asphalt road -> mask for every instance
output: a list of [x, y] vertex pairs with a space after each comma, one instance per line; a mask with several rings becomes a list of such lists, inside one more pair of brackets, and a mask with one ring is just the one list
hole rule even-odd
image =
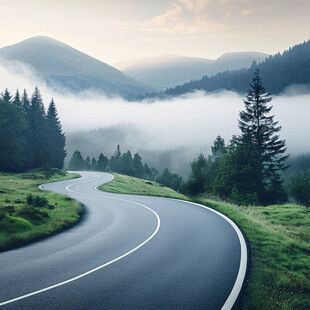
[[245, 242], [238, 228], [228, 219], [207, 208], [183, 201], [163, 198], [113, 194], [100, 192], [94, 187], [112, 179], [108, 173], [82, 172], [82, 178], [43, 185], [43, 189], [69, 195], [86, 205], [87, 210], [84, 219], [74, 227], [53, 237], [13, 250], [0, 254], [0, 307], [5, 309], [158, 309], [230, 309], [238, 296], [245, 275], [247, 256]]

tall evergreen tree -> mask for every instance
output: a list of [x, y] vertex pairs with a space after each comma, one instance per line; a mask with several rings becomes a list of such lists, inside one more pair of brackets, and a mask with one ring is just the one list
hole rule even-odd
[[23, 94], [21, 98], [21, 103], [23, 110], [24, 110], [27, 124], [28, 125], [25, 130], [25, 136], [27, 148], [25, 150], [26, 165], [26, 169], [34, 168], [33, 167], [33, 150], [31, 146], [32, 144], [32, 137], [30, 125], [31, 121], [31, 118], [30, 113], [31, 109], [30, 101], [27, 94], [26, 89], [24, 89]]
[[69, 164], [69, 168], [72, 170], [85, 170], [85, 161], [83, 157], [80, 152], [81, 151], [76, 150], [73, 154], [70, 160]]
[[132, 156], [129, 150], [127, 152], [122, 154], [119, 158], [117, 162], [117, 168], [116, 172], [127, 175], [132, 176], [134, 175], [134, 167], [132, 161]]
[[216, 160], [220, 158], [226, 151], [225, 142], [223, 138], [222, 139], [220, 135], [218, 135], [214, 141], [213, 146], [211, 146], [212, 155], [212, 159]]
[[282, 183], [278, 172], [287, 168], [284, 163], [288, 156], [284, 156], [286, 149], [284, 140], [280, 140], [278, 133], [282, 128], [274, 120], [274, 115], [268, 115], [273, 107], [268, 105], [272, 99], [263, 86], [261, 77], [259, 75], [259, 70], [256, 69], [248, 92], [244, 101], [245, 106], [245, 110], [240, 112], [239, 128], [242, 134], [234, 139], [236, 143], [244, 143], [249, 140], [256, 148], [256, 163], [254, 164], [256, 168], [256, 178], [262, 182], [258, 191], [260, 200], [264, 203], [272, 202], [277, 200], [281, 194]]
[[96, 170], [97, 160], [94, 158], [92, 158], [91, 163], [91, 170]]
[[133, 158], [132, 162], [134, 169], [134, 176], [139, 177], [137, 178], [142, 178], [144, 174], [144, 167], [142, 163], [142, 159], [139, 153], [135, 153]]
[[21, 103], [25, 110], [29, 110], [30, 108], [30, 101], [28, 97], [28, 95], [26, 89], [24, 89], [23, 94], [21, 99]]
[[7, 87], [4, 92], [1, 97], [2, 97], [3, 101], [8, 102], [6, 103], [11, 103], [12, 97], [12, 96], [8, 90]]
[[108, 163], [108, 159], [107, 157], [102, 154], [104, 153], [100, 153], [96, 166], [96, 170], [101, 171], [105, 171]]
[[27, 127], [27, 123], [22, 108], [11, 104], [7, 102], [0, 99], [0, 167], [0, 171], [17, 172], [24, 170], [27, 165], [26, 164], [25, 150], [26, 146], [25, 133]]
[[22, 105], [20, 97], [19, 90], [17, 89], [13, 100], [12, 103], [18, 106], [21, 106]]
[[65, 146], [66, 139], [64, 134], [62, 131], [62, 126], [58, 116], [57, 110], [53, 98], [48, 108], [47, 116], [46, 117], [47, 121], [48, 139], [49, 144], [48, 145], [49, 148], [48, 153], [48, 160], [51, 166], [62, 169], [63, 165], [64, 159], [66, 155]]
[[85, 164], [86, 170], [90, 170], [91, 168], [91, 161], [89, 156], [87, 156], [85, 160]]
[[118, 162], [121, 156], [121, 154], [120, 145], [118, 144], [114, 154], [111, 158], [109, 164], [109, 168], [110, 166], [111, 171], [113, 171], [117, 172], [119, 170], [118, 167]]
[[32, 163], [32, 167], [41, 167], [45, 166], [48, 162], [48, 151], [49, 151], [47, 146], [48, 142], [47, 137], [47, 130], [46, 117], [42, 98], [39, 90], [36, 86], [31, 99], [31, 104], [29, 114], [31, 141], [31, 149], [33, 162]]

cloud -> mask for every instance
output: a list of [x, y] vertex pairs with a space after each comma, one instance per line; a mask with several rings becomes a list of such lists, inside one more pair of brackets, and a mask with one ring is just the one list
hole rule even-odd
[[[164, 100], [137, 102], [127, 102], [120, 98], [108, 98], [95, 93], [76, 94], [52, 91], [27, 67], [16, 64], [9, 69], [0, 65], [0, 84], [3, 88], [7, 88], [14, 93], [17, 87], [21, 90], [26, 87], [29, 96], [37, 84], [42, 93], [45, 105], [49, 104], [51, 98], [54, 98], [64, 130], [69, 138], [71, 151], [75, 146], [73, 137], [75, 132], [86, 132], [94, 129], [103, 128], [102, 137], [94, 135], [88, 135], [85, 143], [80, 144], [83, 155], [97, 156], [100, 149], [105, 154], [109, 156], [114, 152], [116, 146], [119, 142], [125, 151], [129, 148], [133, 153], [139, 151], [145, 160], [158, 167], [164, 163], [183, 175], [188, 171], [190, 163], [201, 150], [207, 155], [210, 151], [210, 147], [215, 137], [219, 134], [228, 142], [232, 135], [240, 133], [236, 123], [240, 112], [243, 108], [243, 96], [233, 92], [225, 91], [218, 93], [209, 93], [199, 92], [176, 98]], [[301, 94], [305, 89], [295, 87], [287, 90], [283, 95], [273, 97], [272, 103], [274, 107], [272, 113], [282, 127], [280, 138], [286, 139], [289, 153], [296, 154], [310, 152], [310, 146], [307, 142], [310, 125], [308, 118], [310, 114], [310, 94]], [[82, 137], [82, 134], [76, 134], [75, 137]]]
[[244, 9], [241, 11], [241, 15], [242, 15], [246, 17], [248, 16], [252, 16], [254, 14], [260, 14], [264, 12], [269, 11], [272, 9], [271, 6], [264, 6], [262, 7], [253, 7]]
[[133, 21], [126, 21], [118, 19], [110, 19], [103, 22], [101, 24], [107, 27], [112, 27], [120, 29], [127, 27], [139, 29], [140, 31], [153, 32], [161, 32], [169, 35], [176, 34], [183, 34], [183, 35], [212, 32], [223, 28], [223, 24], [210, 18], [205, 9], [211, 1], [207, 0], [198, 0], [194, 1], [184, 0], [179, 0], [168, 5], [163, 13], [155, 16], [150, 19], [139, 21], [141, 22]]

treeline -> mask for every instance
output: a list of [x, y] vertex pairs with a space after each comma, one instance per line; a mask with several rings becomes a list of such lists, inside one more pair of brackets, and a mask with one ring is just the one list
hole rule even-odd
[[129, 149], [126, 153], [121, 153], [120, 145], [118, 145], [114, 154], [110, 159], [101, 153], [97, 159], [95, 158], [90, 159], [89, 155], [84, 159], [80, 151], [76, 150], [71, 157], [69, 164], [69, 169], [74, 170], [88, 170], [97, 171], [114, 172], [143, 179], [152, 180], [164, 186], [166, 186], [178, 191], [180, 190], [182, 182], [182, 178], [175, 173], [170, 172], [168, 168], [165, 168], [161, 173], [155, 168], [150, 166], [146, 163], [143, 164], [141, 156], [136, 152], [133, 157]]
[[65, 136], [62, 130], [62, 126], [58, 117], [57, 111], [53, 98], [46, 113], [43, 103], [42, 97], [39, 90], [36, 86], [30, 100], [25, 89], [21, 96], [18, 89], [13, 97], [7, 88], [0, 96], [0, 171], [7, 172], [19, 172], [35, 168], [47, 168], [51, 167], [56, 168], [62, 168], [66, 154], [65, 147]]
[[310, 84], [310, 39], [308, 41], [290, 48], [281, 54], [279, 53], [269, 57], [264, 61], [257, 65], [254, 61], [251, 68], [232, 71], [228, 71], [222, 72], [210, 77], [209, 78], [206, 74], [202, 79], [191, 81], [182, 85], [167, 89], [165, 93], [167, 95], [180, 95], [197, 90], [212, 91], [224, 89], [245, 93], [248, 88], [248, 81], [250, 81], [254, 71], [257, 67], [260, 71], [260, 75], [264, 81], [264, 85], [268, 89], [270, 93], [277, 94], [284, 90], [288, 86], [296, 84]]
[[245, 109], [240, 112], [240, 117], [238, 123], [241, 134], [237, 136], [233, 136], [230, 142], [226, 145], [224, 140], [219, 136], [216, 138], [212, 147], [212, 154], [206, 158], [202, 153], [191, 164], [191, 173], [188, 180], [183, 186], [185, 193], [192, 195], [206, 194], [218, 197], [227, 201], [241, 205], [265, 205], [284, 202], [287, 198], [281, 177], [281, 172], [288, 168], [285, 163], [289, 155], [283, 155], [286, 152], [285, 141], [280, 139], [278, 133], [282, 129], [274, 120], [274, 116], [269, 114], [272, 108], [269, 103], [272, 99], [263, 86], [259, 71], [255, 70], [250, 87], [245, 100]]

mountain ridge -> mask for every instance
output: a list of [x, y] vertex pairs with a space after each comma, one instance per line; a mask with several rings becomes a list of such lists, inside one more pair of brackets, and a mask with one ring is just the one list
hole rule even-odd
[[265, 87], [267, 91], [273, 94], [279, 94], [288, 87], [294, 85], [305, 85], [304, 89], [310, 92], [310, 40], [294, 46], [285, 51], [281, 55], [279, 51], [276, 55], [271, 55], [263, 61], [258, 64], [254, 62], [250, 68], [230, 71], [221, 72], [215, 75], [210, 77], [206, 75], [201, 79], [185, 83], [166, 90], [164, 94], [171, 96], [175, 96], [198, 90], [208, 91], [210, 92], [224, 89], [243, 93], [247, 91], [253, 74], [254, 69], [258, 68]]
[[113, 64], [118, 68], [124, 72], [127, 75], [139, 81], [143, 81], [148, 84], [162, 91], [177, 85], [201, 78], [205, 75], [212, 75], [222, 71], [240, 69], [240, 68], [249, 67], [253, 61], [261, 61], [270, 55], [268, 54], [257, 52], [229, 52], [231, 53], [226, 53], [214, 60], [203, 58], [166, 54], [154, 57], [147, 57], [126, 62], [121, 62]]
[[42, 78], [50, 87], [55, 88], [60, 85], [70, 91], [78, 92], [93, 89], [104, 93], [109, 96], [121, 96], [130, 98], [141, 95], [153, 90], [153, 88], [126, 76], [124, 73], [107, 64], [72, 47], [64, 43], [49, 37], [43, 36], [33, 37], [12, 45], [4, 47], [0, 49], [0, 57], [8, 62], [15, 61], [28, 65], [34, 69], [38, 76]]

